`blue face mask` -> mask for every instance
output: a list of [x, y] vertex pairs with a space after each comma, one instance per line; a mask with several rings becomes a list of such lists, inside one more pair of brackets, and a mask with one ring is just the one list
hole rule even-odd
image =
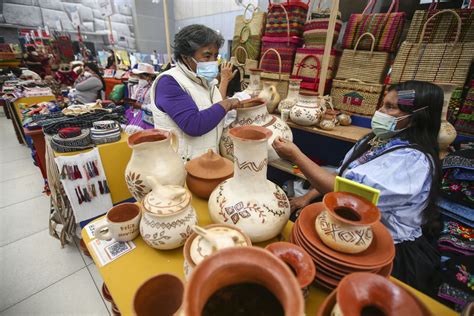
[[196, 74], [201, 77], [205, 79], [208, 83], [215, 79], [217, 76], [219, 72], [218, 66], [218, 62], [216, 61], [204, 62], [199, 62], [192, 58], [196, 64]]

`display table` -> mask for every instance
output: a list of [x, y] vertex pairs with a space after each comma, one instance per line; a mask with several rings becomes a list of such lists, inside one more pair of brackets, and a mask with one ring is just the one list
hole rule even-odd
[[[123, 315], [129, 315], [133, 312], [132, 307], [134, 295], [139, 286], [146, 280], [157, 274], [164, 273], [173, 273], [184, 281], [183, 258], [183, 247], [174, 250], [162, 251], [156, 250], [146, 245], [141, 236], [133, 240], [136, 245], [135, 249], [112, 262], [107, 265], [98, 268], [101, 275], [115, 303]], [[317, 310], [329, 293], [328, 291], [316, 286], [311, 286], [309, 296], [306, 300], [306, 315], [316, 315]], [[411, 291], [436, 315], [453, 316], [457, 314], [445, 306], [433, 300], [425, 295], [398, 281], [397, 282]], [[192, 204], [196, 211], [199, 219], [199, 225], [204, 226], [212, 223], [208, 213], [208, 205], [207, 201], [194, 196]], [[99, 262], [92, 249], [88, 244], [90, 240], [85, 229], [82, 229], [82, 236], [96, 264]], [[291, 230], [293, 223], [289, 221], [284, 230], [280, 239], [286, 241]], [[267, 242], [256, 244], [259, 247], [278, 240], [276, 238]]]

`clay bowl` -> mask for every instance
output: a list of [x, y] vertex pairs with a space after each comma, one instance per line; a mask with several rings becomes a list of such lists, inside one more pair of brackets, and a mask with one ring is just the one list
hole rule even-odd
[[105, 281], [102, 286], [102, 293], [104, 297], [104, 299], [105, 299], [110, 302], [113, 302], [113, 299], [105, 283]]
[[275, 242], [264, 248], [280, 259], [290, 267], [294, 273], [301, 288], [303, 289], [310, 285], [313, 281], [316, 273], [316, 269], [312, 259], [310, 255], [302, 248], [296, 245], [286, 242]]
[[331, 313], [336, 303], [336, 296], [337, 294], [336, 289], [329, 294], [323, 302], [319, 309], [317, 313], [317, 316], [331, 316]]
[[325, 208], [324, 203], [314, 203], [304, 208], [298, 220], [300, 233], [306, 241], [308, 245], [314, 253], [323, 257], [329, 262], [333, 262], [344, 267], [360, 269], [377, 269], [382, 267], [393, 261], [395, 254], [395, 248], [392, 237], [387, 229], [380, 222], [376, 222], [372, 227], [373, 233], [373, 240], [370, 246], [363, 252], [355, 254], [349, 254], [338, 252], [328, 247], [322, 242], [317, 233], [314, 226], [316, 218]]
[[141, 316], [156, 315], [159, 311], [159, 315], [168, 316], [174, 315], [179, 309], [182, 303], [183, 298], [184, 286], [181, 280], [177, 277], [171, 274], [159, 274], [147, 280], [140, 286], [135, 294], [133, 304], [134, 314]]
[[[346, 192], [330, 192], [325, 195], [323, 199], [323, 203], [329, 213], [338, 220], [347, 224], [358, 226], [363, 226], [372, 225], [379, 221], [381, 217], [381, 214], [378, 208], [371, 202], [354, 194]], [[341, 215], [342, 210], [350, 215], [357, 216], [358, 220], [349, 219], [345, 216]]]
[[91, 257], [91, 255], [83, 239], [81, 237], [80, 244], [80, 248], [86, 256]]
[[[193, 269], [196, 267], [196, 263], [194, 261], [191, 256], [191, 244], [192, 246], [194, 240], [198, 237], [197, 233], [193, 232], [186, 240], [183, 248], [183, 252], [185, 260], [188, 264], [191, 269]], [[245, 239], [248, 245], [251, 246], [252, 244], [250, 238], [241, 230], [235, 226], [224, 224], [212, 224], [204, 227], [202, 228], [207, 229], [217, 227], [225, 227], [236, 231], [240, 233]]]
[[189, 161], [185, 166], [187, 173], [186, 183], [189, 190], [201, 198], [208, 199], [213, 190], [223, 181], [233, 176], [233, 162], [213, 152], [211, 148], [207, 153]]
[[257, 247], [235, 247], [221, 250], [208, 257], [197, 266], [192, 273], [186, 288], [184, 302], [184, 315], [201, 316], [204, 308], [213, 294], [229, 286], [249, 283], [261, 286], [273, 294], [280, 303], [285, 315], [304, 315], [304, 303], [303, 296], [296, 278], [288, 266], [268, 251]]
[[112, 308], [112, 314], [115, 316], [120, 316], [121, 314], [116, 304], [112, 302], [111, 306]]
[[340, 282], [337, 293], [336, 299], [342, 314], [345, 316], [359, 316], [370, 310], [377, 311], [381, 314], [386, 316], [399, 315], [422, 316], [423, 312], [418, 303], [407, 291], [385, 278], [381, 276], [369, 273], [354, 273], [347, 276]]
[[260, 98], [252, 98], [250, 99], [249, 99], [241, 101], [242, 108], [238, 110], [241, 110], [246, 108], [250, 108], [262, 105], [266, 103], [266, 101]]

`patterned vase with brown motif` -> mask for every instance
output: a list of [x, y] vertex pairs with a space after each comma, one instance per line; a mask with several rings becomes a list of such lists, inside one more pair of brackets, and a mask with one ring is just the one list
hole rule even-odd
[[248, 94], [252, 97], [257, 97], [261, 90], [262, 89], [261, 84], [261, 72], [264, 70], [258, 69], [250, 69], [250, 75], [249, 84], [247, 88], [242, 92], [244, 92]]
[[241, 126], [230, 129], [229, 133], [234, 145], [234, 177], [223, 182], [212, 192], [209, 201], [209, 210], [211, 219], [216, 223], [228, 224], [236, 226], [249, 236], [252, 242], [260, 242], [268, 240], [278, 235], [287, 223], [290, 213], [289, 201], [283, 190], [266, 178], [268, 161], [267, 143], [272, 134], [269, 129], [256, 126]]
[[273, 150], [272, 144], [275, 138], [280, 137], [292, 141], [293, 137], [292, 132], [288, 125], [279, 117], [269, 114], [266, 106], [266, 102], [260, 99], [257, 98], [244, 101], [243, 102], [244, 107], [237, 109], [237, 118], [231, 125], [224, 129], [223, 132], [220, 143], [220, 154], [224, 157], [233, 161], [234, 159], [234, 147], [232, 138], [229, 132], [231, 128], [250, 125], [253, 126], [259, 126], [268, 128], [273, 133], [268, 139], [267, 151], [268, 149], [268, 158], [270, 162], [280, 158], [274, 149]]

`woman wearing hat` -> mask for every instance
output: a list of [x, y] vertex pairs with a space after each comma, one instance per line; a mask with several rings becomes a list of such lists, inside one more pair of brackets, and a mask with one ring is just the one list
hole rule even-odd
[[[339, 176], [381, 190], [378, 205], [381, 212], [381, 221], [389, 230], [395, 243], [396, 253], [392, 275], [410, 285], [429, 294], [434, 294], [435, 287], [433, 283], [440, 260], [439, 254], [426, 238], [437, 234], [440, 225], [435, 201], [440, 183], [439, 151], [437, 139], [440, 128], [440, 120], [443, 101], [443, 90], [430, 82], [408, 81], [390, 87], [381, 107], [374, 115], [371, 122], [372, 132], [361, 139], [347, 154], [338, 172]], [[313, 196], [333, 191], [336, 174], [330, 173], [313, 162], [292, 143], [282, 139], [275, 139], [273, 146], [280, 156], [297, 164], [314, 189], [309, 194]]]
[[129, 120], [129, 123], [125, 129], [126, 134], [132, 134], [141, 130], [153, 128], [153, 120], [151, 106], [152, 108], [151, 97], [151, 88], [155, 75], [154, 68], [152, 65], [145, 63], [138, 63], [136, 68], [132, 69], [132, 73], [138, 78], [138, 83], [134, 85], [131, 94], [131, 99], [134, 100], [132, 104], [132, 108], [126, 113]]
[[[206, 152], [211, 149], [219, 153], [219, 142], [222, 134], [224, 117], [229, 110], [240, 107], [240, 101], [236, 99], [224, 99], [219, 91], [216, 78], [219, 72], [217, 59], [219, 49], [224, 41], [223, 37], [212, 29], [202, 25], [191, 25], [184, 28], [176, 34], [174, 42], [174, 55], [176, 62], [176, 67], [162, 73], [156, 79], [152, 88], [152, 95], [154, 124], [156, 128], [172, 130], [176, 133], [179, 139], [179, 153], [183, 160], [189, 160]], [[221, 72], [221, 84], [232, 79], [232, 71]]]

